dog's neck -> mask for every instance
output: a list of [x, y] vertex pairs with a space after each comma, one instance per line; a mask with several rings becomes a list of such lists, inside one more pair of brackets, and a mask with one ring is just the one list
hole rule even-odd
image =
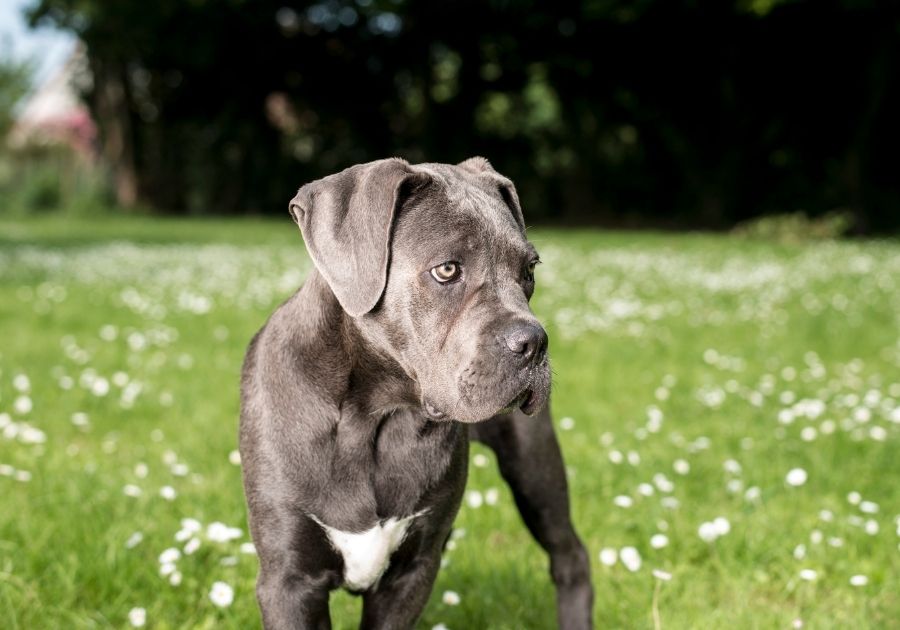
[[351, 404], [361, 415], [379, 418], [401, 409], [420, 409], [418, 385], [387, 349], [387, 342], [380, 343], [379, 336], [360, 321], [344, 312], [330, 288], [318, 272], [313, 271], [303, 289], [302, 300], [313, 298], [320, 305], [319, 316], [309, 323], [313, 325], [312, 338], [319, 339], [338, 355], [342, 364], [342, 384], [336, 384], [339, 405], [345, 407]]
[[362, 332], [357, 321], [345, 314], [343, 323], [344, 331], [343, 340], [345, 344], [344, 351], [349, 358], [348, 399], [369, 415], [381, 417], [399, 409], [419, 409], [418, 386], [397, 361]]

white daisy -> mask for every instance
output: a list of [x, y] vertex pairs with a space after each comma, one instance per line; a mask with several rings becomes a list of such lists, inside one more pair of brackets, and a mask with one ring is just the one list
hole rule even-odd
[[624, 566], [631, 572], [635, 572], [640, 569], [642, 562], [641, 557], [637, 549], [631, 546], [627, 546], [620, 549], [619, 554], [619, 558]]
[[715, 529], [717, 536], [723, 536], [729, 533], [731, 529], [730, 523], [727, 518], [719, 516], [715, 518], [712, 523]]
[[181, 552], [176, 548], [172, 547], [165, 550], [161, 553], [158, 559], [160, 564], [175, 563], [181, 556]]
[[33, 406], [32, 400], [29, 396], [25, 395], [21, 395], [16, 398], [13, 405], [14, 410], [17, 414], [22, 415], [28, 414], [32, 410]]
[[162, 498], [166, 500], [171, 501], [175, 499], [177, 495], [176, 490], [171, 486], [168, 485], [161, 487], [159, 493]]
[[633, 504], [633, 499], [626, 495], [618, 495], [613, 499], [613, 503], [617, 506], [621, 508], [630, 508]]
[[745, 500], [749, 502], [756, 502], [760, 500], [761, 496], [761, 489], [756, 486], [752, 486], [745, 491], [744, 496]]
[[222, 608], [230, 606], [232, 604], [234, 597], [234, 592], [232, 587], [227, 583], [220, 581], [213, 582], [213, 584], [209, 594], [209, 597], [213, 604]]
[[191, 555], [199, 549], [201, 542], [199, 538], [193, 537], [185, 544], [184, 549], [184, 553], [187, 555]]
[[878, 512], [879, 508], [878, 504], [871, 501], [866, 500], [861, 502], [858, 507], [863, 512], [869, 514], [874, 514]]
[[661, 549], [667, 546], [669, 542], [668, 537], [663, 534], [659, 533], [652, 536], [650, 540], [650, 545], [655, 549]]
[[785, 478], [786, 483], [791, 486], [796, 487], [804, 485], [808, 478], [807, 472], [801, 468], [794, 468], [788, 472]]
[[599, 555], [599, 561], [605, 566], [611, 567], [616, 564], [618, 557], [617, 551], [612, 548], [607, 547], [600, 550]]
[[27, 375], [23, 374], [17, 374], [13, 379], [13, 388], [22, 393], [26, 393], [30, 391], [30, 380]]
[[461, 601], [460, 595], [456, 591], [448, 590], [443, 593], [442, 598], [443, 603], [447, 605], [454, 606], [458, 605]]
[[135, 607], [130, 610], [128, 614], [128, 618], [130, 623], [133, 627], [143, 627], [146, 623], [146, 610], [141, 607]]
[[716, 526], [711, 522], [703, 522], [698, 529], [698, 536], [705, 542], [714, 542], [718, 537], [718, 532]]

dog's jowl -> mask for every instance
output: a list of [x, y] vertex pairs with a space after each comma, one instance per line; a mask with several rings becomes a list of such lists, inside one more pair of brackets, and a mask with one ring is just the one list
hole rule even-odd
[[329, 628], [329, 592], [342, 587], [363, 596], [363, 628], [413, 628], [429, 596], [466, 483], [469, 439], [479, 440], [496, 451], [501, 472], [511, 488], [526, 526], [549, 555], [560, 628], [590, 628], [592, 599], [588, 557], [571, 524], [564, 468], [547, 407], [550, 383], [546, 333], [529, 308], [539, 254], [526, 238], [524, 218], [514, 186], [480, 157], [457, 164], [410, 164], [395, 158], [359, 165], [302, 187], [289, 205], [316, 268], [302, 287], [274, 313], [250, 344], [243, 369], [240, 444], [251, 529], [260, 560], [257, 595], [265, 628]]

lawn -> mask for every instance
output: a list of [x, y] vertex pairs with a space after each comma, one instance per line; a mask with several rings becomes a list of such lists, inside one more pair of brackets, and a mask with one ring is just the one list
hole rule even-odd
[[[900, 607], [900, 243], [876, 242], [781, 245], [716, 236], [534, 230], [531, 236], [543, 256], [533, 308], [548, 326], [555, 381], [553, 409], [569, 471], [574, 520], [591, 554], [598, 628], [644, 628], [668, 628], [897, 628]], [[300, 284], [310, 264], [293, 224], [282, 221], [104, 219], [88, 221], [0, 222], [0, 629], [130, 627], [130, 611], [143, 607], [147, 628], [253, 628], [259, 625], [254, 589], [256, 561], [247, 533], [236, 443], [239, 368], [246, 343], [272, 310]], [[546, 558], [524, 529], [489, 450], [474, 446], [468, 492], [421, 628], [551, 628], [555, 617]], [[331, 598], [335, 628], [356, 628], [360, 600], [339, 592]]]

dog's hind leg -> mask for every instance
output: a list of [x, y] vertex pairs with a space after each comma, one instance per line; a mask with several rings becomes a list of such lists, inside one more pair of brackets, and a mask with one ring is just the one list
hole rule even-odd
[[487, 422], [470, 425], [470, 437], [487, 445], [496, 452], [501, 474], [510, 486], [517, 506], [527, 527], [536, 540], [549, 554], [551, 575], [557, 591], [557, 614], [560, 628], [564, 630], [584, 630], [592, 627], [593, 592], [591, 583], [589, 557], [571, 522], [567, 483], [564, 465], [549, 411], [546, 407], [534, 417], [528, 417], [518, 411], [493, 418]]

